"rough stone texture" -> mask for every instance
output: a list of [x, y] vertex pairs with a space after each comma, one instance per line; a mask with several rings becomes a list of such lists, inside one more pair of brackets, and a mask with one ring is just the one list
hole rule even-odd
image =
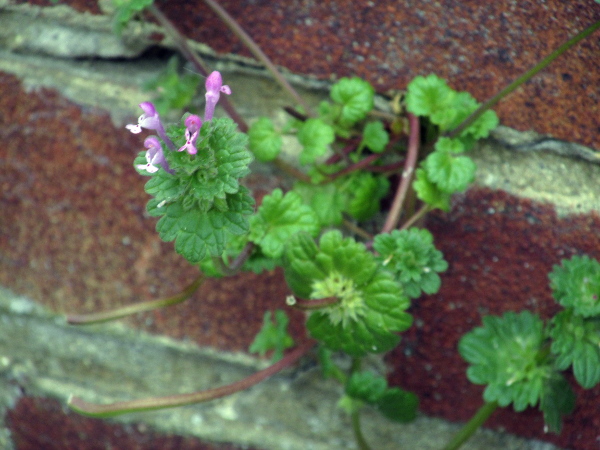
[[[506, 311], [531, 310], [546, 318], [561, 309], [551, 298], [547, 275], [553, 265], [575, 254], [587, 254], [600, 259], [600, 238], [597, 232], [600, 222], [598, 214], [571, 216], [559, 219], [552, 207], [512, 196], [504, 192], [481, 189], [471, 189], [466, 195], [457, 197], [450, 214], [431, 214], [426, 226], [435, 236], [435, 240], [451, 266], [442, 277], [442, 288], [436, 296], [419, 298], [413, 305], [416, 325], [405, 333], [403, 344], [386, 358], [396, 368], [392, 376], [394, 382], [422, 393], [421, 406], [427, 413], [466, 421], [481, 403], [481, 388], [469, 384], [464, 375], [467, 366], [456, 351], [458, 340], [462, 334], [481, 324], [481, 316], [488, 314], [499, 315]], [[600, 387], [587, 391], [577, 388], [577, 410], [567, 420], [560, 438], [548, 434], [543, 438], [566, 448], [593, 448], [597, 440], [600, 422], [596, 405]], [[526, 436], [541, 436], [543, 420], [540, 412], [531, 409], [519, 414], [507, 410], [496, 413], [489, 426], [502, 427]]]
[[[0, 415], [7, 409], [6, 429], [0, 428], [0, 447], [4, 450], [32, 448], [93, 450], [101, 448], [142, 449], [187, 448], [208, 449], [233, 447], [214, 443], [235, 443], [245, 448], [301, 450], [325, 450], [355, 447], [349, 417], [336, 405], [343, 388], [332, 379], [324, 380], [311, 357], [303, 359], [297, 367], [285, 370], [245, 391], [209, 402], [153, 412], [126, 414], [106, 421], [86, 418], [76, 415], [63, 406], [68, 395], [75, 395], [88, 401], [103, 404], [126, 399], [144, 398], [192, 392], [209, 387], [223, 386], [243, 378], [269, 365], [243, 354], [231, 354], [198, 347], [192, 344], [151, 335], [116, 324], [82, 327], [68, 326], [63, 319], [34, 303], [0, 288]], [[362, 416], [363, 427], [373, 448], [384, 450], [411, 448], [422, 450], [438, 450], [458, 430], [458, 425], [422, 415], [409, 424], [391, 423], [373, 410], [366, 409]], [[487, 449], [492, 450], [555, 450], [552, 445], [480, 429], [466, 446], [465, 450]]]
[[[0, 234], [0, 283], [59, 312], [99, 310], [174, 293], [193, 278], [196, 272], [153, 234], [154, 220], [144, 216], [143, 182], [130, 165], [132, 157], [142, 142], [114, 125], [106, 111], [76, 104], [54, 90], [25, 88], [18, 78], [4, 73], [0, 74]], [[293, 70], [322, 77], [361, 74], [382, 88], [402, 88], [414, 74], [434, 72], [449, 78], [454, 87], [468, 90], [484, 100], [565, 39], [599, 18], [598, 4], [561, 2], [498, 4], [475, 8], [475, 3], [457, 2], [411, 4], [391, 1], [356, 9], [356, 2], [284, 2], [280, 5], [222, 2], [277, 62]], [[412, 310], [417, 320], [398, 350], [388, 357], [392, 381], [419, 394], [424, 412], [464, 421], [481, 403], [481, 390], [468, 384], [455, 346], [460, 335], [479, 323], [482, 314], [529, 308], [547, 317], [554, 309], [547, 285], [547, 272], [562, 258], [583, 252], [599, 258], [598, 215], [556, 217], [553, 207], [481, 187], [457, 198], [451, 214], [433, 214], [427, 222], [451, 265], [439, 295], [418, 300]], [[140, 329], [224, 350], [245, 350], [261, 324], [263, 311], [281, 306], [287, 291], [279, 270], [259, 277], [251, 274], [205, 284], [191, 302], [126, 320]], [[598, 43], [595, 35], [497, 108], [504, 124], [520, 129], [531, 129], [598, 148]], [[490, 425], [578, 449], [596, 448], [599, 428], [597, 409], [599, 388], [580, 394], [577, 409], [559, 438], [542, 434], [541, 416], [537, 411], [496, 413]], [[189, 36], [211, 43], [218, 51], [244, 51], [202, 6], [187, 2], [167, 2], [167, 13], [186, 16], [179, 21]], [[259, 194], [276, 183], [272, 176], [257, 173], [249, 182]], [[549, 164], [547, 158], [526, 157], [520, 163], [534, 175]], [[549, 178], [580, 172], [568, 159], [562, 158], [567, 169], [559, 175], [552, 169]], [[19, 408], [44, 410], [53, 407], [28, 399]], [[15, 431], [29, 413], [17, 408], [12, 417]], [[95, 2], [72, 2], [83, 10], [97, 13]], [[294, 336], [302, 338], [301, 315], [294, 315]], [[512, 166], [521, 158], [507, 152], [500, 163]], [[488, 184], [508, 190], [503, 174]], [[519, 190], [510, 190], [520, 197], [534, 194]], [[331, 59], [318, 57], [320, 50], [330, 55]], [[440, 30], [431, 29], [430, 24], [441, 24]], [[316, 35], [320, 46], [311, 45]], [[476, 18], [470, 26], [465, 17]], [[598, 179], [597, 169], [589, 179]]]
[[143, 424], [135, 424], [124, 426], [109, 423], [103, 420], [86, 418], [66, 411], [57, 400], [33, 397], [25, 397], [8, 413], [7, 421], [17, 450], [63, 450], [67, 449], [90, 450], [122, 449], [133, 450], [159, 449], [164, 450], [227, 450], [250, 449], [250, 447], [240, 447], [235, 445], [206, 443], [196, 439], [157, 433], [150, 430]]
[[[592, 0], [573, 2], [559, 0], [535, 1], [480, 2], [476, 0], [410, 1], [385, 0], [357, 2], [348, 0], [329, 1], [297, 0], [282, 2], [221, 0], [220, 4], [235, 18], [274, 62], [294, 72], [325, 78], [357, 75], [370, 81], [381, 91], [404, 88], [415, 75], [434, 73], [447, 79], [454, 88], [471, 92], [479, 101], [489, 98], [568, 39], [600, 18], [600, 6]], [[530, 129], [600, 149], [598, 134], [600, 128], [600, 44], [596, 34], [564, 56], [496, 107], [503, 124], [524, 131]], [[217, 18], [201, 0], [157, 2], [188, 38], [206, 43], [219, 52], [250, 55], [243, 45]], [[72, 0], [64, 2], [79, 10], [98, 14], [96, 1]], [[50, 1], [28, 1], [48, 7]]]

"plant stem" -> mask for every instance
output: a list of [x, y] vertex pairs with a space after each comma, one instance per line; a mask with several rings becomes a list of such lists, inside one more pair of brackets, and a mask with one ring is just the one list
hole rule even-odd
[[382, 154], [372, 154], [359, 161], [350, 165], [339, 171], [331, 175], [325, 180], [320, 184], [327, 184], [332, 182], [336, 179], [340, 177], [354, 172], [359, 170], [363, 170], [382, 157]]
[[119, 402], [103, 405], [92, 404], [76, 397], [69, 398], [67, 405], [80, 414], [93, 417], [111, 417], [127, 413], [156, 410], [187, 405], [217, 399], [247, 389], [271, 376], [285, 368], [291, 366], [309, 351], [317, 343], [311, 340], [302, 344], [286, 355], [278, 362], [237, 382], [224, 386], [188, 394], [183, 394], [161, 397], [156, 397], [138, 400]]
[[486, 402], [475, 414], [468, 423], [464, 425], [462, 429], [457, 433], [447, 445], [444, 450], [456, 450], [460, 448], [491, 415], [498, 407], [498, 402], [492, 402], [488, 403]]
[[311, 183], [311, 178], [307, 175], [292, 165], [286, 162], [279, 157], [272, 161], [273, 165], [288, 175], [301, 181], [307, 183]]
[[372, 240], [373, 236], [368, 232], [355, 224], [349, 220], [345, 219], [343, 219], [343, 225], [346, 229], [368, 241]]
[[359, 409], [355, 409], [351, 414], [351, 418], [353, 431], [359, 449], [364, 450], [371, 450], [371, 448], [364, 437], [361, 427], [360, 422], [360, 413]]
[[223, 257], [217, 256], [213, 258], [213, 263], [218, 270], [222, 272], [223, 275], [230, 276], [237, 274], [240, 270], [243, 265], [250, 256], [256, 245], [252, 242], [248, 242], [244, 247], [237, 257], [227, 266], [223, 260]]
[[[186, 38], [178, 31], [172, 23], [157, 7], [153, 5], [148, 6], [148, 11], [154, 15], [158, 22], [162, 25], [165, 30], [173, 39], [185, 58], [192, 63], [196, 70], [205, 77], [209, 76], [209, 71], [201, 58], [189, 45]], [[241, 117], [226, 96], [221, 96], [219, 104], [236, 123], [242, 132], [248, 132], [248, 126], [244, 119]]]
[[254, 41], [243, 29], [228, 12], [224, 9], [214, 0], [203, 0], [221, 19], [246, 46], [255, 57], [264, 64], [267, 69], [284, 90], [286, 90], [294, 99], [294, 100], [304, 108], [305, 112], [311, 116], [315, 116], [315, 114], [309, 106], [297, 92], [282, 75], [271, 61]]
[[427, 214], [432, 209], [430, 205], [425, 204], [408, 220], [400, 227], [400, 231], [408, 228], [411, 226], [416, 222]]
[[418, 154], [420, 134], [419, 129], [419, 119], [414, 115], [409, 113], [408, 116], [410, 127], [410, 131], [409, 142], [407, 152], [407, 156], [399, 185], [394, 199], [385, 223], [381, 231], [383, 233], [390, 233], [398, 224], [403, 203], [409, 188], [416, 165]]
[[521, 85], [526, 82], [546, 67], [559, 56], [595, 31], [600, 27], [600, 20], [593, 24], [563, 44], [517, 79], [506, 87], [493, 97], [486, 101], [469, 116], [456, 128], [447, 134], [448, 137], [454, 137], [458, 135], [482, 115], [486, 111], [494, 106], [504, 97], [511, 93]]
[[161, 299], [143, 302], [108, 311], [96, 313], [77, 315], [78, 314], [67, 315], [67, 323], [75, 325], [85, 325], [101, 323], [122, 318], [133, 314], [152, 310], [177, 304], [182, 302], [189, 298], [199, 287], [205, 279], [204, 274], [200, 274], [189, 286], [179, 293], [173, 296]]

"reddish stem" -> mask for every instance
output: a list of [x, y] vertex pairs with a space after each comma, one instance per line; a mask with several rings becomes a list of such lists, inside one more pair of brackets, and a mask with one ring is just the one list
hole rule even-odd
[[[148, 9], [173, 39], [185, 58], [190, 61], [199, 73], [206, 77], [209, 75], [209, 71], [203, 61], [189, 45], [186, 38], [176, 29], [168, 18], [154, 5], [149, 5]], [[239, 129], [243, 132], [248, 132], [248, 126], [244, 120], [237, 112], [229, 100], [225, 96], [221, 96], [219, 104], [238, 125]]]
[[109, 311], [81, 315], [73, 314], [67, 316], [67, 323], [75, 325], [84, 325], [101, 323], [125, 317], [133, 314], [152, 310], [181, 303], [190, 297], [199, 287], [205, 279], [204, 274], [200, 274], [192, 283], [179, 293], [173, 296], [161, 299], [143, 302], [138, 303]]
[[413, 114], [409, 113], [408, 116], [410, 128], [409, 142], [408, 146], [407, 157], [405, 161], [405, 165], [398, 188], [389, 213], [385, 223], [381, 231], [383, 233], [388, 233], [395, 229], [399, 221], [400, 215], [404, 201], [410, 185], [417, 161], [420, 137], [419, 122], [418, 117]]
[[258, 60], [262, 62], [278, 83], [294, 98], [296, 102], [302, 106], [307, 114], [311, 116], [315, 116], [314, 112], [304, 100], [281, 74], [275, 66], [262, 50], [226, 10], [219, 5], [216, 1], [210, 0], [204, 0], [207, 5], [211, 8], [240, 40], [245, 44], [248, 49]]
[[100, 405], [89, 403], [77, 397], [70, 397], [67, 404], [77, 412], [84, 415], [95, 417], [111, 417], [122, 414], [134, 412], [148, 411], [181, 406], [208, 401], [223, 397], [249, 388], [282, 370], [292, 365], [308, 352], [316, 343], [313, 339], [300, 345], [277, 362], [272, 365], [241, 380], [228, 385], [188, 394], [183, 394], [111, 403], [113, 404]]

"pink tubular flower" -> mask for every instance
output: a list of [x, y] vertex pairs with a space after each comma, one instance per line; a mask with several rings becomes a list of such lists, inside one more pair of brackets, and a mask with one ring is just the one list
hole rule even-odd
[[231, 95], [231, 90], [228, 85], [222, 85], [222, 79], [221, 74], [217, 71], [213, 71], [207, 78], [205, 86], [207, 91], [205, 95], [206, 101], [204, 121], [208, 121], [211, 120], [213, 116], [215, 107], [220, 97], [220, 93], [224, 93], [227, 95]]
[[125, 127], [134, 134], [139, 134], [142, 130], [144, 128], [157, 131], [160, 138], [166, 143], [169, 148], [174, 149], [174, 145], [168, 137], [160, 120], [159, 115], [154, 106], [151, 102], [144, 102], [139, 105], [144, 112], [138, 119], [138, 125], [130, 124]]
[[143, 165], [137, 165], [137, 168], [141, 170], [145, 170], [150, 173], [156, 173], [159, 169], [159, 165], [169, 172], [170, 172], [168, 165], [165, 159], [161, 145], [159, 139], [155, 136], [149, 136], [144, 142], [144, 146], [148, 149], [145, 156], [146, 156], [147, 164]]
[[186, 144], [185, 144], [177, 150], [180, 151], [186, 150], [190, 154], [192, 155], [197, 153], [197, 149], [195, 145], [197, 140], [198, 134], [202, 124], [202, 121], [199, 116], [195, 115], [191, 115], [186, 118], [185, 122], [186, 128], [185, 134], [186, 140]]

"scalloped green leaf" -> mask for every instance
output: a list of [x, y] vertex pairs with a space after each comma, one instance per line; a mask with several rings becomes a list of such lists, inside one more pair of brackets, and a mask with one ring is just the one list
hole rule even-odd
[[387, 194], [390, 184], [387, 178], [366, 172], [356, 172], [349, 176], [348, 181], [344, 180], [340, 180], [336, 185], [348, 195], [347, 205], [345, 209], [353, 218], [360, 221], [364, 221], [369, 219], [380, 210], [380, 201]]
[[445, 271], [449, 266], [443, 258], [442, 253], [434, 246], [432, 233], [424, 229], [411, 228], [407, 230], [395, 230], [390, 233], [380, 234], [375, 236], [373, 247], [378, 253], [377, 260], [392, 273], [403, 286], [406, 293], [410, 298], [417, 298], [424, 292], [430, 295], [438, 291], [441, 285], [441, 280], [437, 273]]
[[586, 317], [595, 317], [600, 316], [600, 262], [585, 255], [583, 256], [574, 256], [568, 260], [563, 260], [561, 266], [555, 265], [552, 272], [549, 275], [550, 283], [555, 299], [563, 306], [567, 308], [572, 307], [577, 314]]
[[366, 250], [365, 246], [349, 238], [344, 238], [339, 231], [329, 231], [322, 236], [318, 247], [307, 235], [303, 234], [292, 237], [287, 244], [284, 262], [286, 280], [296, 295], [306, 299], [318, 299], [332, 297], [337, 297], [339, 302], [312, 313], [307, 322], [307, 327], [311, 335], [333, 350], [341, 350], [353, 356], [363, 356], [368, 353], [386, 352], [398, 344], [399, 338], [395, 333], [403, 331], [409, 327], [413, 318], [405, 312], [409, 305], [409, 300], [404, 295], [401, 287], [390, 274], [379, 267], [371, 253]]
[[380, 153], [384, 151], [389, 141], [389, 136], [381, 121], [376, 121], [372, 122], [368, 122], [365, 126], [363, 132], [363, 137], [360, 145], [368, 147], [372, 151], [376, 153]]
[[442, 190], [433, 182], [429, 178], [427, 171], [421, 168], [418, 168], [415, 173], [415, 181], [413, 182], [413, 186], [418, 198], [433, 208], [440, 209], [444, 211], [450, 211], [450, 202], [451, 194]]
[[303, 204], [300, 196], [292, 191], [285, 194], [279, 189], [275, 189], [271, 194], [264, 197], [262, 204], [255, 215], [250, 220], [250, 226], [251, 230], [249, 239], [261, 247], [263, 254], [270, 258], [279, 258], [283, 255], [285, 244], [290, 237], [304, 231], [315, 238], [320, 229], [318, 218], [311, 208]]
[[343, 221], [343, 214], [347, 200], [346, 196], [333, 183], [317, 185], [299, 182], [294, 185], [293, 191], [300, 195], [306, 205], [310, 206], [317, 216], [322, 227], [335, 226], [341, 225]]
[[253, 200], [245, 189], [235, 194], [227, 196], [228, 211], [193, 209], [185, 209], [180, 202], [171, 203], [165, 206], [163, 215], [156, 225], [157, 231], [162, 240], [167, 241], [175, 240], [175, 250], [192, 263], [200, 263], [207, 255], [214, 256], [221, 256], [224, 251], [229, 240], [233, 236], [246, 233], [249, 229], [247, 216], [252, 213]]
[[535, 406], [542, 396], [545, 385], [555, 372], [551, 359], [543, 356], [543, 345], [545, 337], [543, 321], [538, 317], [526, 310], [520, 313], [508, 312], [501, 317], [487, 316], [483, 318], [484, 326], [476, 328], [463, 336], [459, 342], [459, 353], [470, 365], [467, 371], [467, 376], [474, 384], [486, 384], [484, 399], [488, 402], [497, 401], [499, 405], [504, 407], [512, 403], [515, 411], [522, 411], [528, 406]]
[[289, 319], [284, 311], [277, 309], [272, 316], [271, 311], [266, 311], [263, 320], [263, 326], [253, 341], [249, 348], [250, 353], [257, 353], [262, 356], [269, 351], [273, 351], [272, 361], [276, 362], [282, 359], [284, 350], [293, 346], [295, 342], [287, 330], [289, 322]]
[[167, 172], [161, 168], [161, 169], [150, 178], [145, 185], [144, 190], [150, 195], [154, 196], [158, 202], [170, 202], [178, 200], [185, 193], [186, 187], [185, 185], [181, 183], [181, 179]]
[[[447, 109], [455, 94], [453, 90], [447, 85], [446, 81], [438, 77], [434, 74], [431, 74], [426, 77], [420, 76], [415, 77], [408, 85], [405, 100], [407, 110], [412, 113], [419, 116], [431, 116]], [[435, 121], [431, 120], [436, 123], [442, 120]]]
[[331, 91], [330, 96], [333, 101], [342, 105], [342, 107], [338, 121], [342, 127], [350, 127], [357, 122], [365, 118], [368, 113], [374, 108], [374, 98], [375, 90], [369, 83], [357, 77], [351, 78], [343, 78], [333, 85]]
[[562, 417], [571, 414], [575, 406], [575, 395], [568, 381], [561, 374], [556, 374], [544, 387], [542, 395], [540, 399], [540, 407], [544, 416], [544, 421], [549, 430], [557, 434], [561, 433], [562, 423]]
[[449, 193], [461, 192], [465, 190], [469, 184], [473, 182], [477, 168], [472, 159], [466, 156], [456, 156], [447, 151], [441, 150], [436, 150], [428, 156], [424, 162], [424, 167], [427, 172], [427, 176], [441, 191]]
[[600, 382], [600, 322], [595, 318], [585, 318], [577, 314], [570, 308], [555, 315], [551, 323], [550, 335], [553, 339], [551, 349], [557, 358], [556, 364], [561, 369], [566, 369], [572, 364], [573, 372], [578, 383], [586, 389], [594, 387]]
[[346, 394], [355, 399], [363, 401], [370, 404], [373, 404], [383, 395], [387, 388], [387, 380], [384, 378], [369, 371], [364, 371], [362, 372], [354, 372], [349, 378], [346, 384], [345, 389]]
[[333, 143], [335, 139], [334, 129], [320, 119], [314, 118], [310, 118], [303, 123], [298, 130], [297, 138], [303, 148], [300, 157], [300, 164], [308, 164], [316, 162], [317, 159], [325, 155], [329, 149], [329, 145]]
[[267, 162], [272, 161], [278, 157], [282, 147], [282, 139], [280, 135], [275, 129], [273, 122], [268, 118], [262, 117], [252, 124], [248, 132], [249, 140], [249, 147], [257, 159], [262, 162]]

